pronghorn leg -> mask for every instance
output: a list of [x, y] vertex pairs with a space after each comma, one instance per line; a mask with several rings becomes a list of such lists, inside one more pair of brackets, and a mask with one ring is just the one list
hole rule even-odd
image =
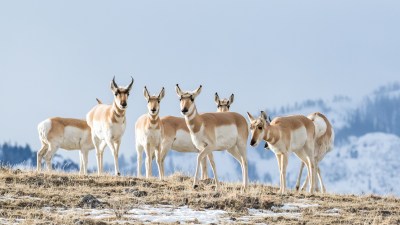
[[317, 172], [319, 180], [319, 183], [321, 187], [321, 193], [326, 193], [326, 189], [323, 182], [321, 172], [319, 166], [317, 168]]
[[49, 149], [44, 157], [45, 157], [46, 164], [47, 166], [47, 170], [50, 171], [52, 170], [52, 165], [51, 160], [55, 152], [57, 151], [58, 147], [53, 144], [49, 144]]
[[[210, 162], [211, 166], [214, 176], [215, 183], [216, 185], [216, 189], [220, 188], [219, 187], [219, 182], [218, 180], [216, 167], [212, 152], [210, 152], [207, 156]], [[207, 160], [203, 160], [203, 162], [205, 161]]]
[[48, 145], [46, 143], [42, 142], [42, 144], [41, 148], [37, 153], [37, 170], [38, 172], [41, 171], [42, 165], [42, 160], [45, 154], [47, 153], [48, 149]]
[[200, 150], [200, 153], [198, 154], [197, 161], [196, 170], [194, 180], [193, 187], [196, 188], [197, 188], [197, 183], [199, 170], [200, 164], [204, 157], [205, 158], [207, 156], [208, 152], [205, 150]]
[[102, 141], [100, 145], [100, 158], [99, 156], [100, 161], [100, 165], [99, 170], [100, 168], [100, 173], [103, 173], [104, 166], [103, 165], [103, 159], [104, 151], [107, 145], [105, 141]]
[[282, 177], [282, 173], [281, 168], [282, 170], [281, 163], [281, 154], [275, 154], [277, 161], [279, 170], [280, 180], [280, 188], [279, 193], [282, 193], [282, 183], [283, 185]]
[[142, 175], [141, 168], [142, 170], [142, 163], [143, 151], [144, 149], [142, 145], [136, 144], [137, 158], [137, 177], [141, 177]]
[[163, 179], [165, 176], [165, 169], [164, 165], [165, 159], [168, 153], [169, 149], [169, 147], [165, 147], [163, 144], [163, 147], [161, 149], [161, 172]]
[[84, 152], [81, 152], [83, 159], [82, 157], [83, 173], [85, 175], [87, 175], [87, 171], [88, 159], [89, 150], [81, 150]]
[[246, 146], [243, 146], [242, 149], [236, 148], [238, 149], [240, 154], [241, 154], [241, 160], [242, 170], [243, 184], [245, 190], [248, 186], [248, 164], [246, 152]]
[[281, 154], [281, 174], [283, 183], [282, 188], [281, 194], [284, 194], [286, 190], [286, 171], [288, 163], [288, 155], [286, 154]]
[[315, 189], [315, 182], [316, 184], [315, 180], [316, 170], [314, 162], [313, 157], [307, 157], [308, 164], [310, 165], [310, 176], [309, 174], [310, 186], [309, 191], [312, 195], [314, 193]]
[[208, 174], [207, 165], [207, 158], [205, 157], [201, 162], [201, 168], [202, 180], [208, 179], [209, 178]]
[[307, 176], [301, 188], [302, 191], [305, 191], [309, 183], [310, 176], [309, 171], [307, 175]]
[[157, 147], [156, 148], [155, 153], [157, 165], [158, 166], [159, 178], [161, 181], [163, 178], [162, 174], [161, 161], [162, 161], [161, 150], [159, 146]]
[[295, 153], [295, 154], [302, 162], [307, 168], [307, 176], [304, 182], [302, 187], [301, 188], [302, 191], [306, 189], [304, 189], [308, 184], [309, 180], [311, 176], [310, 175], [311, 171], [311, 167], [308, 161], [308, 157], [307, 154], [304, 149], [296, 152]]
[[95, 147], [96, 153], [96, 158], [98, 170], [98, 176], [100, 176], [102, 172], [102, 166], [101, 162], [102, 152], [101, 154], [102, 150], [101, 146], [102, 148], [102, 143], [96, 136], [92, 135], [92, 141]]
[[152, 152], [150, 144], [147, 144], [146, 148], [145, 146], [146, 161], [145, 165], [146, 169], [146, 178], [148, 178], [152, 176], [152, 158], [153, 156], [151, 150]]
[[[114, 144], [111, 140], [107, 140], [106, 142], [108, 147], [110, 148], [112, 154], [114, 159], [115, 175], [118, 176], [120, 175], [119, 169], [118, 154], [118, 150], [116, 149], [115, 142]], [[103, 158], [102, 156], [101, 158]]]
[[301, 176], [302, 176], [303, 169], [305, 165], [305, 163], [303, 162], [301, 162], [300, 170], [298, 176], [296, 184], [296, 190], [299, 191], [300, 189]]
[[121, 174], [119, 168], [119, 161], [118, 159], [119, 155], [119, 151], [121, 142], [120, 141], [116, 141], [115, 143], [114, 141], [114, 152], [115, 150], [114, 157], [114, 162], [116, 158], [115, 169], [115, 175], [120, 176]]
[[80, 166], [79, 175], [82, 175], [83, 173], [83, 153], [81, 149], [79, 152], [79, 156]]

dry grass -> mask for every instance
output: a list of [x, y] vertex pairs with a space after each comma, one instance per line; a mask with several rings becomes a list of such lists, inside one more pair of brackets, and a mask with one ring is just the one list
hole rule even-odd
[[[312, 195], [305, 193], [290, 192], [284, 195], [277, 194], [277, 188], [260, 184], [251, 184], [248, 190], [243, 193], [239, 184], [223, 183], [218, 191], [214, 190], [214, 186], [208, 181], [202, 181], [198, 189], [194, 190], [192, 186], [192, 179], [178, 174], [168, 177], [164, 182], [156, 179], [141, 179], [133, 177], [98, 176], [94, 175], [86, 176], [80, 176], [76, 174], [54, 173], [40, 173], [2, 168], [0, 172], [0, 219], [0, 223], [43, 224], [105, 224], [112, 223], [122, 218], [126, 212], [141, 205], [162, 205], [187, 206], [193, 209], [221, 209], [229, 212], [232, 223], [239, 217], [247, 215], [249, 208], [270, 210], [275, 212], [281, 210], [280, 207], [287, 203], [306, 202], [310, 204], [318, 204], [318, 207], [301, 208], [298, 212], [300, 216], [296, 218], [286, 216], [255, 218], [248, 222], [253, 223], [296, 224], [400, 224], [400, 199], [392, 197], [341, 195], [318, 194]], [[115, 217], [104, 219], [90, 219], [74, 214], [57, 213], [57, 209], [87, 208], [91, 206], [81, 203], [82, 197], [89, 193], [101, 201], [95, 207], [113, 210]], [[328, 214], [329, 210], [339, 209], [338, 214]]]

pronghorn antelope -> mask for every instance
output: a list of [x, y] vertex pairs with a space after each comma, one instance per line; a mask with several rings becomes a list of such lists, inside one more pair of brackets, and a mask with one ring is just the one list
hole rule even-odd
[[164, 86], [158, 95], [149, 96], [150, 95], [146, 87], [144, 87], [144, 96], [147, 101], [147, 106], [148, 112], [140, 117], [136, 122], [135, 126], [135, 130], [137, 158], [137, 175], [141, 176], [142, 155], [144, 149], [146, 154], [146, 177], [149, 178], [152, 174], [152, 169], [151, 165], [154, 152], [156, 154], [156, 158], [158, 167], [160, 174], [160, 179], [162, 179], [161, 173], [162, 169], [160, 168], [161, 160], [161, 145], [163, 134], [163, 128], [162, 123], [159, 117], [160, 103], [163, 98], [165, 94]]
[[[325, 157], [325, 155], [333, 149], [334, 137], [334, 131], [332, 126], [328, 119], [321, 113], [317, 112], [311, 114], [307, 116], [310, 120], [312, 120], [315, 126], [315, 134], [316, 132], [314, 154], [318, 178], [322, 193], [326, 193], [326, 189], [323, 182], [320, 169], [318, 165], [321, 160]], [[302, 171], [304, 167], [304, 163], [302, 163], [300, 169], [298, 177], [296, 184], [296, 190], [299, 190]], [[308, 184], [308, 177], [304, 182], [302, 189], [304, 191]], [[314, 187], [317, 187], [316, 183]]]
[[310, 192], [313, 194], [315, 181], [315, 170], [314, 147], [315, 130], [313, 122], [306, 117], [298, 115], [294, 116], [280, 117], [275, 118], [272, 122], [268, 121], [266, 113], [262, 111], [260, 117], [256, 119], [248, 112], [248, 116], [250, 121], [251, 140], [250, 145], [254, 147], [257, 146], [262, 139], [266, 141], [270, 149], [274, 152], [277, 159], [280, 172], [280, 193], [284, 194], [286, 187], [286, 170], [288, 162], [288, 157], [290, 152], [294, 152], [307, 166], [311, 185]]
[[103, 155], [105, 147], [109, 147], [114, 158], [115, 172], [116, 175], [120, 175], [118, 163], [118, 155], [122, 137], [126, 127], [126, 113], [128, 96], [134, 82], [133, 77], [130, 84], [126, 87], [120, 87], [115, 83], [115, 76], [111, 82], [111, 89], [114, 95], [114, 100], [112, 105], [98, 104], [89, 111], [86, 117], [88, 125], [92, 128], [92, 140], [96, 150], [96, 154], [98, 169], [98, 175], [102, 174], [103, 166]]
[[[162, 147], [162, 157], [161, 162], [162, 176], [164, 176], [164, 161], [169, 149], [172, 149], [179, 152], [200, 152], [193, 144], [191, 139], [190, 132], [186, 124], [185, 119], [180, 117], [166, 116], [161, 119], [164, 126], [164, 137]], [[217, 92], [215, 94], [215, 102], [217, 105], [217, 112], [228, 112], [232, 103], [234, 99], [234, 95], [232, 94], [229, 99], [220, 99]], [[202, 179], [208, 179], [207, 166], [206, 157], [201, 161]], [[211, 165], [215, 167], [215, 164], [212, 153], [207, 156]]]
[[[185, 118], [185, 121], [190, 132], [191, 138], [193, 143], [199, 151], [197, 162], [196, 171], [194, 179], [194, 187], [197, 187], [197, 180], [199, 169], [199, 165], [204, 158], [212, 153], [212, 151], [225, 150], [225, 149], [237, 159], [241, 165], [243, 178], [243, 185], [245, 189], [248, 185], [248, 171], [247, 152], [246, 148], [248, 135], [247, 123], [244, 117], [237, 113], [231, 112], [224, 112], [208, 113], [198, 114], [194, 100], [200, 94], [202, 86], [192, 92], [185, 92], [181, 90], [178, 84], [176, 86], [176, 92], [180, 99], [180, 105], [181, 111]], [[218, 187], [218, 181], [215, 169], [214, 167], [213, 170], [216, 184]]]
[[231, 95], [229, 99], [224, 98], [224, 99], [221, 100], [218, 95], [218, 93], [215, 93], [215, 102], [217, 105], [217, 112], [228, 112], [230, 108], [230, 105], [233, 103], [234, 99], [234, 94]]
[[42, 145], [40, 150], [37, 153], [37, 171], [41, 170], [42, 159], [44, 156], [48, 171], [52, 170], [51, 160], [56, 151], [60, 148], [67, 150], [80, 150], [80, 174], [87, 174], [88, 152], [94, 148], [91, 138], [91, 129], [84, 120], [65, 118], [55, 117], [42, 121], [38, 126], [39, 137]]

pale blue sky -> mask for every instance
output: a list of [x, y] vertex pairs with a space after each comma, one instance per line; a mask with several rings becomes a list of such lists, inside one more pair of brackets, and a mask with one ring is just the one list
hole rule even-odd
[[376, 87], [400, 79], [400, 1], [389, 0], [281, 1], [186, 1], [0, 1], [0, 74], [2, 86], [0, 90], [1, 109], [0, 140], [29, 144], [36, 149], [40, 147], [36, 127], [41, 120], [53, 116], [83, 118], [95, 103], [96, 96], [108, 103], [113, 99], [108, 85], [114, 74], [118, 84], [126, 85], [133, 75], [135, 81], [128, 108], [128, 124], [121, 151], [130, 158], [134, 153], [134, 122], [146, 109], [142, 91], [145, 84], [153, 94], [165, 86], [167, 94], [161, 106], [161, 115], [179, 115], [179, 104], [174, 89], [176, 83], [181, 84], [182, 89], [193, 89], [203, 83], [203, 93], [197, 98], [198, 111], [215, 111], [213, 96], [217, 90], [222, 98], [234, 92], [236, 97], [232, 110], [242, 113], [289, 104], [309, 98], [329, 98], [338, 94], [359, 98]]

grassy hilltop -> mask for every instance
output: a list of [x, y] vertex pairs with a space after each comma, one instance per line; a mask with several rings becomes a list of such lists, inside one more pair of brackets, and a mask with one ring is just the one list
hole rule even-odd
[[95, 175], [82, 176], [57, 172], [40, 174], [32, 171], [24, 171], [5, 168], [0, 168], [0, 224], [6, 223], [11, 224], [114, 224], [147, 223], [154, 222], [175, 224], [180, 222], [191, 223], [261, 223], [284, 224], [400, 224], [400, 199], [392, 197], [321, 194], [298, 193], [290, 191], [284, 195], [277, 194], [278, 188], [260, 184], [251, 184], [248, 190], [243, 194], [240, 183], [222, 183], [220, 190], [216, 191], [214, 186], [210, 180], [202, 181], [196, 191], [192, 187], [192, 178], [176, 174], [163, 181], [155, 179], [141, 179], [133, 177], [118, 177], [106, 175], [99, 177]]

